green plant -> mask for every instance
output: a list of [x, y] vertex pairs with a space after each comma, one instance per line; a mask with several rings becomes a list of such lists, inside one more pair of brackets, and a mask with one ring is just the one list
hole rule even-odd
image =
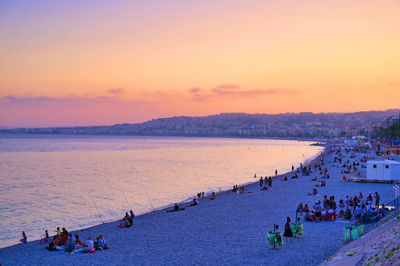
[[347, 256], [353, 256], [353, 253], [348, 253]]
[[331, 259], [333, 258], [329, 257], [327, 258], [327, 262], [329, 262], [333, 260]]

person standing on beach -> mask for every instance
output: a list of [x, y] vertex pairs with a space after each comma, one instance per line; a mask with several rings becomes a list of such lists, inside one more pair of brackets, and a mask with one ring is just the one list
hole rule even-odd
[[276, 177], [278, 174], [278, 170], [276, 168], [275, 173]]
[[287, 220], [284, 227], [285, 228], [284, 230], [284, 234], [286, 242], [288, 242], [287, 238], [289, 237], [290, 239], [291, 244], [292, 242], [292, 240], [293, 234], [291, 230], [291, 221], [290, 217], [287, 217]]
[[271, 175], [268, 179], [268, 188], [269, 186], [272, 190], [272, 179]]
[[263, 183], [263, 178], [262, 175], [259, 181], [259, 186], [262, 187]]
[[294, 165], [292, 165], [292, 171], [294, 171]]
[[378, 193], [379, 192], [375, 192], [375, 205], [379, 210], [380, 196]]

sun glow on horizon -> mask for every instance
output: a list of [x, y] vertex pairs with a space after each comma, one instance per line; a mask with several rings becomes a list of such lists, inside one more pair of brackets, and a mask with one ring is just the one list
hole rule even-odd
[[400, 89], [400, 3], [396, 1], [338, 1], [332, 2], [310, 1], [199, 1], [112, 1], [44, 1], [1, 1], [0, 6], [0, 59], [0, 126], [18, 127], [24, 126], [91, 125], [140, 122], [154, 118], [181, 115], [207, 115], [226, 112], [271, 113], [311, 111], [316, 112], [346, 112], [398, 108]]

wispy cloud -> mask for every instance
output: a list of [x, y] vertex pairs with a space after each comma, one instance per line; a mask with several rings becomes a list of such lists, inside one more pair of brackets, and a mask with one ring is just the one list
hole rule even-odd
[[259, 89], [245, 89], [238, 85], [234, 84], [225, 84], [209, 89], [195, 88], [189, 89], [189, 93], [191, 93], [193, 97], [192, 99], [196, 101], [204, 100], [213, 98], [224, 97], [256, 97], [265, 95], [292, 94], [297, 94], [302, 92], [295, 89], [281, 88]]
[[61, 104], [69, 104], [74, 105], [85, 104], [89, 102], [105, 102], [115, 98], [110, 97], [102, 96], [88, 98], [75, 96], [59, 97], [37, 96], [22, 96], [8, 95], [0, 98], [1, 103], [2, 102], [17, 104], [50, 104], [54, 103]]
[[108, 90], [105, 92], [112, 94], [121, 94], [125, 93], [125, 90], [122, 88], [112, 88]]

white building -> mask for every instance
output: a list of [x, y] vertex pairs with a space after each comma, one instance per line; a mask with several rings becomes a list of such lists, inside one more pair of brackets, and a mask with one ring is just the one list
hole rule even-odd
[[367, 164], [367, 179], [370, 180], [394, 181], [400, 181], [400, 162], [389, 160], [384, 160], [382, 161], [368, 161]]

